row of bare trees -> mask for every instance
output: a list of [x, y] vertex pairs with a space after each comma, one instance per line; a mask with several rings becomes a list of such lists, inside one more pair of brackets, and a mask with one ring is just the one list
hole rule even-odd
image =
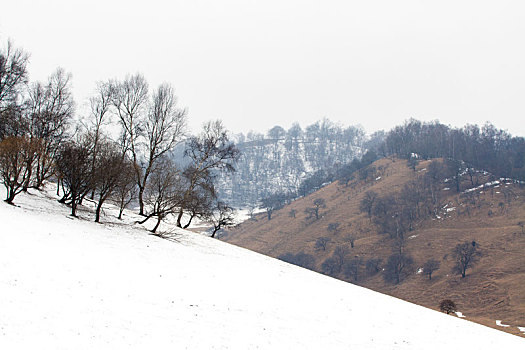
[[[71, 91], [71, 75], [58, 68], [45, 83], [37, 82], [29, 84], [27, 76], [28, 54], [8, 43], [7, 48], [0, 50], [0, 170], [1, 180], [7, 190], [6, 203], [12, 203], [17, 194], [30, 188], [42, 188], [46, 180], [55, 177], [62, 191], [60, 202], [71, 206], [71, 214], [76, 217], [78, 206], [87, 198], [95, 202], [95, 221], [99, 222], [103, 204], [110, 200], [119, 206], [119, 219], [125, 207], [136, 200], [142, 224], [152, 218], [157, 218], [153, 233], [167, 216], [175, 214], [177, 226], [187, 228], [195, 217], [213, 222], [213, 233], [233, 223], [233, 209], [216, 198], [215, 178], [218, 171], [233, 172], [239, 152], [220, 121], [207, 122], [199, 136], [187, 136], [187, 111], [177, 107], [177, 98], [172, 87], [166, 83], [160, 85], [151, 93], [147, 81], [141, 74], [129, 75], [123, 80], [110, 80], [98, 83], [95, 93], [89, 100], [89, 115], [83, 117], [80, 123], [73, 123], [75, 107]], [[173, 152], [177, 146], [185, 146], [186, 166], [175, 164]], [[119, 130], [118, 137], [113, 136]]]

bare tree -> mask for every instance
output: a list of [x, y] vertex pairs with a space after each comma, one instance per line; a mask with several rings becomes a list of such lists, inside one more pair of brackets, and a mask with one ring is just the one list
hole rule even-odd
[[367, 213], [367, 214], [371, 221], [372, 214], [372, 210], [374, 205], [374, 203], [378, 196], [376, 192], [372, 191], [369, 191], [365, 192], [364, 197], [361, 201], [360, 206], [360, 210]]
[[27, 135], [27, 121], [24, 117], [24, 106], [14, 103], [12, 103], [0, 112], [0, 141], [9, 136], [19, 137]]
[[207, 191], [210, 196], [215, 196], [213, 181], [215, 176], [214, 172], [220, 170], [231, 172], [236, 171], [232, 164], [239, 158], [239, 151], [235, 145], [230, 141], [226, 131], [220, 121], [214, 121], [205, 124], [203, 132], [198, 136], [191, 137], [188, 141], [185, 156], [189, 157], [191, 162], [189, 166], [184, 170], [184, 176], [186, 180], [182, 201], [177, 218], [177, 226], [182, 227], [182, 221], [183, 215], [196, 189], [200, 188]]
[[523, 234], [525, 233], [524, 229], [525, 225], [525, 222], [523, 221], [521, 221], [516, 224], [520, 227], [521, 227], [522, 233]]
[[346, 279], [352, 277], [354, 282], [356, 282], [359, 280], [361, 268], [363, 264], [363, 260], [359, 257], [356, 257], [351, 260], [346, 262], [343, 266], [343, 271], [345, 275]]
[[156, 217], [157, 221], [151, 232], [155, 233], [163, 219], [165, 219], [168, 215], [176, 213], [181, 204], [182, 193], [180, 177], [180, 173], [171, 160], [167, 158], [163, 158], [157, 163], [156, 168], [152, 173], [151, 179], [146, 188], [145, 204], [149, 207], [148, 213], [144, 219], [138, 223], [143, 224], [151, 218]]
[[214, 238], [217, 232], [222, 229], [233, 226], [235, 223], [235, 213], [234, 209], [223, 202], [217, 201], [216, 205], [211, 215], [209, 216], [207, 221], [213, 225], [211, 237]]
[[27, 66], [29, 59], [29, 55], [20, 48], [15, 48], [12, 42], [8, 40], [6, 48], [0, 48], [0, 116], [7, 107], [13, 103], [15, 103], [25, 83], [27, 83]]
[[334, 223], [329, 223], [327, 227], [328, 232], [330, 232], [334, 234], [337, 234], [339, 231], [340, 227], [340, 223], [338, 222], [332, 222]]
[[286, 199], [284, 194], [280, 193], [275, 193], [266, 197], [261, 200], [262, 207], [266, 209], [267, 216], [268, 220], [271, 220], [274, 209], [275, 210], [281, 209], [285, 204]]
[[123, 82], [112, 82], [112, 102], [122, 127], [125, 141], [133, 162], [135, 171], [137, 184], [139, 188], [139, 214], [144, 216], [144, 201], [143, 197], [145, 188], [140, 163], [140, 151], [139, 146], [140, 138], [143, 132], [143, 128], [148, 100], [148, 85], [144, 77], [140, 73], [132, 76], [127, 76]]
[[137, 187], [135, 179], [135, 174], [133, 164], [130, 162], [125, 162], [116, 188], [111, 197], [112, 202], [114, 202], [119, 207], [119, 212], [118, 219], [121, 221], [124, 209], [136, 198], [137, 191]]
[[[111, 83], [98, 82], [95, 95], [90, 97], [89, 101], [90, 105], [90, 114], [89, 123], [86, 127], [88, 134], [92, 139], [92, 172], [95, 172], [95, 168], [99, 152], [100, 144], [104, 137], [102, 130], [103, 127], [106, 122], [109, 110], [112, 102], [112, 94], [113, 88]], [[94, 197], [94, 190], [91, 195], [92, 200]]]
[[[185, 229], [189, 227], [195, 218], [200, 218], [205, 220], [213, 214], [214, 208], [213, 204], [216, 199], [215, 188], [214, 190], [213, 184], [209, 183], [205, 186], [201, 186], [194, 189], [188, 197], [186, 197], [185, 208], [185, 212], [187, 220], [185, 224], [181, 227]], [[183, 181], [181, 188], [185, 188]], [[182, 175], [185, 177], [186, 173]]]
[[403, 253], [395, 253], [389, 257], [385, 266], [384, 277], [385, 281], [390, 282], [395, 284], [399, 284], [402, 280], [410, 274], [413, 263], [413, 258], [410, 256]]
[[354, 248], [356, 238], [358, 238], [353, 234], [348, 234], [345, 238], [346, 241], [350, 243], [351, 248]]
[[340, 245], [335, 248], [333, 255], [339, 265], [339, 268], [342, 268], [346, 261], [346, 259], [350, 253], [348, 246], [344, 245]]
[[480, 255], [479, 251], [477, 249], [477, 243], [474, 241], [470, 242], [465, 242], [461, 244], [457, 244], [453, 251], [453, 257], [455, 261], [455, 265], [453, 269], [455, 273], [460, 273], [463, 279], [466, 275], [466, 270], [477, 262]]
[[7, 196], [5, 200], [7, 203], [12, 204], [15, 197], [23, 190], [23, 186], [29, 174], [26, 164], [27, 153], [32, 153], [31, 144], [26, 137], [20, 137], [10, 136], [0, 141], [0, 172], [1, 180], [7, 191]]
[[325, 251], [326, 249], [327, 244], [330, 240], [330, 238], [326, 237], [318, 237], [315, 244], [315, 249], [317, 250], [321, 250]]
[[326, 203], [324, 199], [322, 198], [318, 198], [314, 200], [313, 205], [314, 203], [315, 213], [316, 219], [319, 219], [320, 213], [320, 209], [322, 208], [326, 208]]
[[176, 144], [182, 139], [186, 124], [186, 111], [176, 108], [177, 99], [171, 86], [167, 84], [161, 84], [153, 94], [151, 101], [148, 106], [148, 84], [141, 74], [127, 77], [122, 83], [113, 83], [113, 103], [118, 115], [135, 168], [138, 189], [139, 215], [145, 215], [144, 196], [148, 180], [160, 158], [173, 149]]
[[93, 175], [91, 171], [91, 148], [87, 142], [68, 142], [61, 147], [56, 156], [56, 163], [57, 169], [62, 180], [64, 194], [59, 202], [71, 205], [71, 215], [75, 217], [78, 204], [85, 194], [92, 189], [93, 183]]
[[376, 258], [371, 258], [366, 261], [365, 266], [366, 272], [368, 276], [372, 276], [378, 273], [381, 269], [380, 265], [382, 261], [382, 259]]
[[334, 276], [341, 272], [341, 266], [339, 263], [338, 259], [334, 257], [329, 257], [322, 263], [321, 268], [322, 272], [330, 276]]
[[428, 275], [429, 280], [431, 280], [432, 274], [432, 273], [440, 268], [440, 263], [438, 260], [432, 259], [428, 259], [424, 264], [422, 268], [424, 274]]
[[[26, 104], [26, 111], [28, 122], [29, 134], [31, 142], [36, 150], [34, 157], [30, 157], [26, 160], [31, 178], [34, 172], [34, 187], [38, 188], [42, 186], [44, 182], [54, 174], [54, 158], [65, 138], [67, 127], [73, 116], [75, 104], [73, 99], [71, 83], [71, 74], [66, 72], [59, 67], [49, 78], [46, 85], [39, 82], [33, 83], [29, 90], [28, 97]], [[27, 179], [25, 186], [26, 189], [30, 185]]]
[[117, 147], [113, 144], [107, 141], [106, 141], [98, 145], [98, 154], [93, 170], [94, 186], [98, 195], [95, 216], [95, 222], [99, 222], [102, 206], [107, 199], [114, 193], [125, 178], [126, 174], [127, 159], [123, 158]]

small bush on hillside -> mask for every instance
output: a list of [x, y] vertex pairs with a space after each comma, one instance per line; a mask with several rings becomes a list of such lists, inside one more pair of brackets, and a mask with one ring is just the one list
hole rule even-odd
[[440, 302], [440, 311], [445, 312], [448, 314], [456, 312], [457, 310], [456, 304], [451, 300], [449, 299], [445, 299]]
[[277, 258], [279, 259], [286, 262], [305, 268], [312, 270], [314, 269], [315, 265], [315, 260], [314, 256], [302, 252], [299, 253], [294, 255], [293, 253], [287, 253], [280, 256]]
[[318, 237], [315, 244], [315, 249], [317, 250], [321, 250], [325, 251], [326, 249], [327, 244], [330, 240], [330, 238], [326, 237]]
[[327, 275], [332, 276], [332, 277], [340, 273], [341, 269], [341, 265], [340, 265], [338, 260], [334, 257], [329, 257], [331, 258], [328, 258], [322, 263], [321, 268], [322, 272]]
[[370, 258], [372, 259], [368, 259], [365, 264], [365, 269], [368, 276], [372, 276], [378, 273], [381, 269], [380, 265], [382, 261], [382, 259], [376, 258]]
[[422, 268], [423, 269], [423, 273], [428, 276], [429, 280], [432, 278], [432, 273], [440, 268], [440, 262], [434, 259], [429, 259], [429, 260], [425, 262]]

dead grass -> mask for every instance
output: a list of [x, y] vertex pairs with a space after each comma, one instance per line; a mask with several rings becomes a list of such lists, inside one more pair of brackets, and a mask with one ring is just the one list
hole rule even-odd
[[[515, 184], [502, 185], [498, 188], [479, 190], [469, 196], [459, 196], [453, 189], [445, 191], [449, 205], [456, 208], [441, 219], [429, 219], [422, 222], [409, 235], [406, 251], [413, 256], [416, 263], [416, 270], [428, 259], [433, 258], [441, 262], [441, 267], [433, 275], [431, 281], [424, 275], [414, 273], [398, 286], [385, 283], [380, 275], [363, 279], [358, 283], [362, 286], [437, 310], [442, 299], [452, 299], [467, 319], [504, 331], [523, 336], [516, 327], [525, 327], [525, 237], [517, 223], [525, 220], [525, 189]], [[228, 232], [226, 241], [270, 256], [277, 257], [288, 252], [293, 253], [305, 252], [315, 256], [318, 270], [322, 262], [331, 255], [337, 244], [345, 244], [345, 236], [349, 234], [357, 235], [357, 239], [351, 253], [364, 259], [382, 258], [384, 262], [391, 253], [389, 238], [377, 234], [369, 219], [359, 211], [359, 204], [366, 191], [372, 190], [382, 195], [400, 190], [405, 183], [423, 173], [429, 162], [421, 162], [415, 172], [408, 168], [403, 160], [382, 159], [373, 164], [380, 170], [379, 179], [366, 183], [355, 181], [345, 187], [335, 182], [304, 198], [300, 198], [284, 208], [274, 212], [272, 220], [268, 221], [265, 214], [256, 215], [256, 221], [251, 220]], [[451, 273], [453, 262], [450, 254], [455, 244], [474, 240], [478, 243], [483, 255], [478, 264], [468, 271], [465, 279]], [[320, 220], [306, 219], [305, 209], [317, 198], [325, 199], [327, 207], [321, 210]], [[314, 247], [316, 239], [322, 235], [330, 238], [326, 251], [316, 251]], [[338, 232], [332, 233], [328, 231], [328, 224], [336, 222], [340, 223]], [[496, 326], [495, 319], [512, 326], [505, 328]], [[296, 218], [291, 218], [289, 213], [292, 209], [296, 211]]]

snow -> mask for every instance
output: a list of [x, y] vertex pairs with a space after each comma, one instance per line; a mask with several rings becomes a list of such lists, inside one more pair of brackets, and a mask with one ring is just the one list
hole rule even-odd
[[520, 330], [519, 331], [525, 334], [525, 327], [516, 327]]
[[500, 320], [496, 320], [496, 324], [497, 326], [506, 327], [510, 327], [510, 325], [502, 324], [502, 321]]
[[457, 317], [461, 318], [465, 318], [467, 317], [463, 315], [462, 312], [456, 311], [458, 312], [455, 312], [457, 316]]
[[[500, 184], [500, 181], [496, 180], [495, 181], [489, 182], [486, 183], [476, 187], [465, 190], [463, 193], [468, 193], [485, 188], [493, 187]], [[482, 193], [484, 192], [479, 192]]]
[[0, 201], [0, 349], [320, 349], [436, 349], [466, 347], [478, 349], [491, 349], [497, 347], [512, 349], [525, 348], [524, 339], [415, 305], [319, 274], [204, 236], [163, 225], [160, 229], [173, 231], [175, 235], [169, 241], [152, 236], [141, 226], [131, 224], [136, 216], [126, 211], [125, 223], [112, 219], [112, 208], [105, 208], [104, 224], [93, 224], [91, 208], [80, 207], [81, 219], [68, 217], [69, 210], [47, 195], [35, 191], [17, 196], [14, 207]]

